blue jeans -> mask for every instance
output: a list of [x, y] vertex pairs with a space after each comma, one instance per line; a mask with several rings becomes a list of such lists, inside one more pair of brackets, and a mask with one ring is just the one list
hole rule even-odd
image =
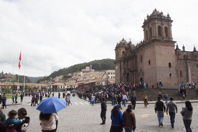
[[164, 112], [162, 111], [158, 111], [157, 114], [159, 124], [163, 124]]
[[175, 112], [169, 112], [170, 119], [171, 125], [174, 125], [175, 121]]
[[123, 102], [123, 106], [126, 107], [126, 100], [124, 98]]
[[113, 98], [112, 100], [112, 105], [116, 104], [115, 103], [115, 100]]
[[192, 132], [191, 128], [190, 127], [192, 120], [183, 120], [186, 131], [187, 132]]

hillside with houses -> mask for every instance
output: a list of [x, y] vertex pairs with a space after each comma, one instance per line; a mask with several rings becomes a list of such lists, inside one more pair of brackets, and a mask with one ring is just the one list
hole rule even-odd
[[[34, 88], [41, 89], [49, 89], [55, 91], [68, 89], [72, 89], [77, 87], [80, 85], [84, 85], [91, 83], [95, 85], [102, 85], [111, 84], [115, 83], [115, 67], [114, 60], [110, 59], [105, 59], [101, 60], [97, 60], [86, 63], [83, 63], [71, 66], [67, 68], [64, 68], [54, 72], [47, 77], [26, 77], [19, 75], [14, 75], [10, 73], [3, 73], [3, 71], [0, 75], [0, 89], [8, 88], [9, 89], [15, 89], [13, 90], [20, 89], [30, 89]], [[24, 80], [25, 77], [25, 82]]]

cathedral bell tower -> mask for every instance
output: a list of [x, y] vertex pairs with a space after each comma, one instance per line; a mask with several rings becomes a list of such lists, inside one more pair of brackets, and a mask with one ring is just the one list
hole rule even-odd
[[122, 61], [121, 61], [124, 56], [126, 50], [127, 42], [125, 39], [123, 39], [118, 43], [117, 44], [115, 50], [116, 57], [115, 66], [116, 66], [115, 69], [116, 79], [115, 77], [116, 81], [117, 82], [121, 83], [120, 82], [122, 81], [123, 77], [122, 74], [123, 76], [123, 65]]
[[123, 38], [116, 46], [115, 50], [116, 54], [116, 59], [121, 59], [119, 58], [123, 57], [124, 54], [126, 49], [125, 49], [127, 45], [127, 41]]
[[160, 82], [162, 82], [164, 87], [169, 88], [173, 88], [177, 86], [177, 81], [178, 83], [176, 72], [176, 65], [175, 46], [175, 41], [173, 41], [172, 32], [172, 22], [173, 22], [170, 16], [169, 15], [165, 15], [161, 12], [160, 12], [155, 9], [151, 14], [147, 16], [147, 20], [146, 18], [143, 23], [144, 37], [144, 45], [148, 47], [146, 48], [148, 49], [144, 50], [143, 57], [148, 63], [146, 63], [142, 66], [144, 71], [144, 79], [152, 84], [156, 84]]
[[145, 19], [142, 28], [143, 26], [144, 34], [144, 41], [147, 42], [154, 40], [166, 40], [171, 41], [173, 40], [172, 35], [172, 21], [170, 16], [168, 15], [170, 14], [164, 15], [163, 14], [163, 13], [158, 11], [155, 9], [152, 13], [152, 14], [148, 16], [147, 14], [147, 19]]

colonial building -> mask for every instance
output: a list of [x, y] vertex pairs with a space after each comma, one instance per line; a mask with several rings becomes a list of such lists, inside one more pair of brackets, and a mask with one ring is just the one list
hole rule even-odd
[[122, 82], [129, 83], [137, 84], [141, 82], [146, 82], [149, 87], [156, 87], [157, 83], [161, 81], [163, 85], [163, 87], [168, 88], [177, 88], [180, 82], [198, 83], [198, 53], [195, 47], [193, 51], [186, 51], [184, 45], [181, 51], [177, 45], [175, 46], [176, 41], [173, 40], [172, 33], [172, 20], [169, 14], [165, 15], [161, 12], [154, 10], [151, 15], [147, 16], [143, 23], [144, 40], [139, 43], [135, 45], [123, 39], [117, 44], [115, 49], [116, 59], [116, 83]]

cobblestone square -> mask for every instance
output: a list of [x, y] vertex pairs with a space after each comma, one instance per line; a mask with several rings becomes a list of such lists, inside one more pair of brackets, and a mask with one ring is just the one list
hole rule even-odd
[[[106, 124], [104, 125], [100, 125], [101, 121], [100, 116], [100, 104], [96, 104], [93, 106], [89, 104], [89, 102], [82, 100], [77, 97], [73, 97], [72, 100], [72, 105], [69, 106], [58, 113], [59, 119], [58, 132], [109, 132], [110, 127], [111, 123], [110, 116], [110, 112], [112, 108], [112, 105], [110, 104], [107, 105], [107, 113], [106, 118], [107, 116]], [[184, 105], [185, 104], [182, 103], [178, 104], [178, 112], [176, 116], [176, 120], [175, 127], [173, 130], [170, 125], [169, 116], [168, 117], [165, 113], [164, 124], [164, 128], [159, 128], [158, 126], [156, 113], [155, 115], [154, 111], [154, 106], [155, 105], [151, 104], [146, 108], [144, 108], [143, 104], [137, 104], [137, 108], [134, 112], [136, 116], [137, 123], [137, 127], [136, 132], [184, 132], [184, 127], [182, 119], [180, 112]], [[32, 107], [31, 105], [30, 107], [30, 102], [31, 98], [29, 97], [25, 97], [24, 101], [22, 104], [14, 105], [10, 105], [5, 109], [3, 111], [6, 115], [10, 110], [14, 109], [16, 110], [22, 107], [26, 108], [31, 119], [30, 121], [30, 125], [28, 129], [28, 132], [40, 132], [39, 111], [36, 110], [36, 106]], [[196, 103], [192, 103], [194, 109], [193, 114], [192, 128], [193, 132], [197, 132], [195, 131], [198, 130], [198, 126], [196, 122], [198, 121], [197, 114], [198, 116], [197, 107], [198, 107]], [[8, 104], [11, 104], [11, 100], [7, 100]], [[122, 111], [123, 111], [127, 108], [122, 107]]]

